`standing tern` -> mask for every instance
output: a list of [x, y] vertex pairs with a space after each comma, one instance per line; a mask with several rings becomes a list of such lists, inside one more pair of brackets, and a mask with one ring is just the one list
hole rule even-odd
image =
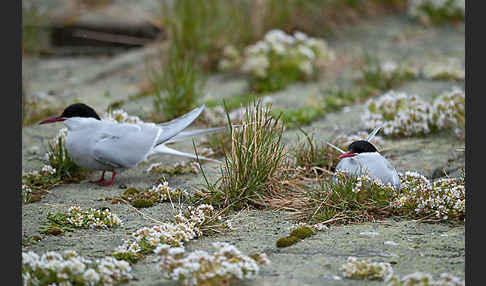
[[[68, 133], [66, 139], [66, 148], [69, 155], [76, 164], [87, 169], [102, 171], [101, 179], [89, 182], [103, 186], [112, 186], [116, 173], [134, 167], [152, 155], [160, 153], [182, 156], [190, 158], [197, 158], [192, 154], [184, 153], [165, 146], [165, 144], [179, 141], [196, 136], [223, 131], [226, 127], [213, 128], [191, 131], [182, 131], [198, 117], [205, 107], [201, 106], [180, 117], [168, 122], [159, 124], [149, 123], [136, 124], [132, 123], [121, 123], [101, 120], [93, 108], [83, 103], [77, 103], [68, 106], [60, 115], [42, 121], [38, 124], [62, 122], [68, 127]], [[107, 170], [113, 173], [110, 181], [105, 182], [104, 175]], [[219, 162], [213, 159], [196, 156], [201, 159]]]
[[384, 184], [389, 184], [398, 190], [400, 187], [400, 180], [397, 172], [387, 159], [382, 156], [370, 141], [376, 134], [382, 126], [379, 126], [372, 131], [365, 140], [358, 140], [351, 143], [348, 147], [348, 152], [343, 151], [337, 147], [329, 143], [328, 144], [342, 153], [338, 158], [341, 160], [336, 167], [336, 171], [341, 170], [349, 174], [355, 175], [366, 174], [373, 179], [379, 179]]

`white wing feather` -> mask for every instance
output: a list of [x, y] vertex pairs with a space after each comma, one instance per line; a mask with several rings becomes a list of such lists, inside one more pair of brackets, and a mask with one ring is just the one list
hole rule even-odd
[[165, 142], [163, 143], [172, 143], [182, 141], [196, 136], [200, 136], [213, 133], [221, 132], [227, 129], [226, 127], [217, 127], [215, 128], [201, 129], [197, 130], [183, 131], [173, 137]]
[[221, 163], [220, 161], [202, 156], [183, 152], [175, 150], [166, 146], [164, 145], [166, 144], [161, 144], [157, 146], [156, 146], [149, 155], [149, 156], [154, 155], [158, 153], [173, 155], [185, 157], [193, 159], [197, 159], [197, 158], [214, 162]]
[[383, 124], [377, 127], [369, 134], [365, 140], [369, 142], [372, 140], [377, 133], [383, 126]]

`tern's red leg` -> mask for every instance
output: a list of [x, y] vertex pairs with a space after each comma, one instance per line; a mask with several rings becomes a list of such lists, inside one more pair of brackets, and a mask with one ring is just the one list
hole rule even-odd
[[98, 180], [92, 181], [88, 181], [91, 183], [98, 184], [104, 182], [104, 177], [105, 171], [102, 171], [101, 178]]
[[108, 182], [101, 182], [97, 185], [104, 186], [111, 186], [113, 184], [115, 176], [116, 176], [116, 172], [112, 172], [112, 177], [110, 181]]

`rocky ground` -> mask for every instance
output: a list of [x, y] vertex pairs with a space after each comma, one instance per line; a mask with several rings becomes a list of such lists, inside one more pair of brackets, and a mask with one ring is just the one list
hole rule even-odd
[[[441, 273], [446, 272], [464, 279], [465, 241], [463, 224], [437, 223], [433, 224], [403, 219], [389, 219], [361, 224], [332, 227], [288, 248], [279, 249], [274, 245], [278, 238], [288, 235], [292, 222], [284, 212], [250, 210], [239, 213], [233, 218], [236, 229], [223, 235], [203, 237], [185, 244], [186, 250], [209, 249], [212, 242], [219, 241], [229, 242], [245, 253], [266, 252], [272, 264], [263, 267], [257, 279], [241, 282], [242, 285], [359, 285], [381, 285], [383, 282], [367, 282], [344, 279], [340, 269], [348, 256], [392, 263], [396, 274], [403, 275], [418, 271], [427, 272], [438, 278]], [[288, 107], [302, 104], [325, 88], [349, 85], [359, 72], [360, 58], [365, 50], [387, 60], [424, 62], [449, 57], [457, 58], [464, 62], [465, 25], [426, 28], [401, 16], [386, 16], [364, 22], [358, 26], [345, 28], [327, 41], [336, 54], [337, 63], [316, 82], [293, 85], [282, 91], [272, 94], [274, 106]], [[22, 232], [25, 237], [39, 235], [39, 226], [46, 222], [46, 213], [66, 211], [69, 206], [76, 204], [84, 208], [107, 206], [124, 221], [124, 226], [104, 231], [79, 230], [60, 236], [42, 236], [41, 240], [31, 245], [23, 246], [23, 251], [33, 250], [39, 253], [69, 249], [77, 250], [81, 255], [93, 258], [109, 255], [131, 232], [153, 223], [127, 204], [112, 204], [102, 199], [122, 194], [121, 186], [150, 187], [159, 176], [144, 173], [146, 169], [153, 162], [176, 163], [180, 158], [161, 155], [117, 176], [114, 186], [102, 188], [85, 182], [54, 187], [40, 202], [22, 205]], [[39, 96], [52, 99], [53, 104], [61, 107], [77, 100], [87, 103], [101, 112], [111, 103], [126, 99], [137, 92], [145, 77], [145, 62], [156, 54], [156, 47], [151, 45], [111, 57], [81, 57], [65, 59], [53, 58], [23, 58], [23, 79], [30, 96]], [[415, 170], [430, 178], [443, 176], [443, 169], [450, 175], [457, 175], [460, 168], [464, 168], [464, 153], [456, 149], [464, 146], [464, 140], [445, 132], [437, 135], [395, 140], [384, 138], [384, 154], [399, 171]], [[365, 104], [356, 104], [338, 112], [327, 114], [303, 128], [319, 140], [329, 139], [339, 131], [348, 135], [363, 129], [360, 116]], [[47, 143], [63, 125], [39, 126], [35, 124], [22, 128], [22, 167], [24, 172], [40, 168], [43, 163], [35, 158], [43, 156]], [[209, 75], [205, 88], [209, 97], [222, 98], [242, 92], [246, 87], [244, 78], [222, 74]], [[135, 279], [126, 285], [173, 285], [174, 283], [163, 279], [157, 268], [157, 256], [150, 255], [132, 267]], [[464, 81], [443, 81], [419, 79], [411, 81], [395, 89], [416, 93], [428, 100], [438, 91], [446, 90], [453, 86], [464, 87]], [[195, 190], [204, 182], [201, 173], [167, 177], [170, 185]], [[153, 109], [151, 100], [143, 97], [124, 104], [122, 108], [130, 114], [142, 117]], [[160, 221], [167, 221], [174, 215], [171, 203], [163, 203], [140, 211]], [[295, 143], [299, 132], [294, 129], [285, 131], [284, 143], [290, 146]], [[218, 163], [206, 163], [202, 166], [213, 180], [217, 178]], [[185, 142], [172, 145], [177, 150], [192, 152], [192, 142]]]

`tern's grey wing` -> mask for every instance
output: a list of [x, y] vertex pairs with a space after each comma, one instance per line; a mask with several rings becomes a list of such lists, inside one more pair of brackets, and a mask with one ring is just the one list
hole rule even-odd
[[349, 158], [344, 158], [340, 161], [336, 167], [336, 171], [341, 170], [339, 171], [344, 171], [350, 174], [357, 175], [358, 175], [362, 172], [363, 168], [360, 161], [354, 157], [347, 157]]
[[161, 133], [160, 129], [153, 125], [120, 124], [116, 123], [112, 124], [108, 124], [99, 132], [97, 140], [94, 144], [93, 149], [93, 155], [96, 160], [102, 163], [118, 168], [129, 168], [144, 160], [154, 146], [157, 139]]
[[363, 153], [356, 156], [348, 158], [344, 158], [337, 164], [336, 170], [340, 170], [345, 171], [350, 174], [357, 175], [363, 174], [366, 172], [368, 176], [374, 179], [379, 179], [382, 183], [386, 184], [390, 183], [392, 185], [396, 188], [400, 188], [400, 182], [398, 174], [389, 161], [378, 153]]
[[398, 174], [395, 169], [386, 158], [385, 158], [378, 153], [371, 153], [369, 154], [364, 154], [360, 155], [360, 159], [363, 165], [365, 165], [368, 172], [371, 177], [380, 179], [384, 184], [390, 184], [394, 186], [399, 188], [400, 184]]
[[385, 165], [389, 172], [390, 176], [391, 184], [397, 188], [399, 189], [400, 187], [400, 180], [398, 174], [396, 170], [390, 163], [386, 158], [382, 157], [385, 163]]
[[201, 107], [197, 108], [182, 116], [171, 121], [165, 123], [157, 124], [157, 125], [162, 131], [155, 145], [158, 145], [163, 143], [175, 136], [188, 126], [198, 117], [205, 107], [204, 103]]

